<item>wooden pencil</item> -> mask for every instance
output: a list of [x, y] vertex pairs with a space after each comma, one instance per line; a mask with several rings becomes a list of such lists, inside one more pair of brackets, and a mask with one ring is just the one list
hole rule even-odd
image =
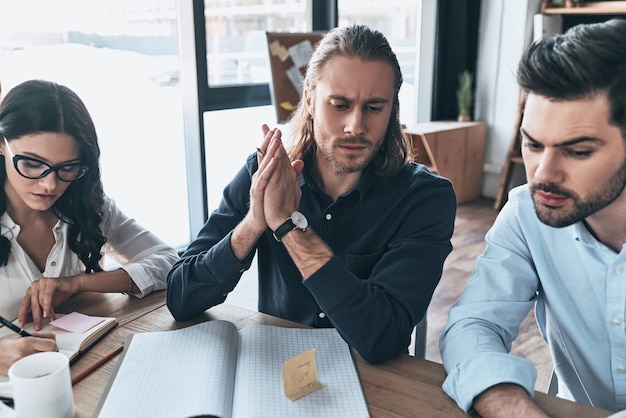
[[121, 345], [97, 361], [76, 375], [72, 379], [72, 386], [94, 371], [109, 360], [114, 357], [118, 354], [123, 350], [123, 345]]

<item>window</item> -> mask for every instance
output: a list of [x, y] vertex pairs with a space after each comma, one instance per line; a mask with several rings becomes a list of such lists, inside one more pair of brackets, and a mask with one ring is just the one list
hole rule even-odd
[[389, 0], [384, 2], [371, 0], [338, 0], [339, 27], [351, 24], [364, 24], [383, 33], [387, 38], [400, 63], [404, 81], [400, 93], [400, 116], [401, 122], [410, 125], [415, 123], [416, 114], [415, 105], [416, 101], [415, 64], [416, 57], [418, 8], [421, 7], [421, 1]]
[[[254, 87], [267, 89], [266, 85], [270, 80], [269, 64], [265, 31], [305, 32], [320, 24], [315, 21], [310, 25], [306, 24], [305, 16], [313, 15], [315, 11], [304, 10], [306, 1], [296, 0], [247, 0], [229, 1], [205, 0], [205, 9], [208, 65], [209, 95], [216, 95], [220, 89], [227, 96], [236, 94], [235, 85], [239, 88]], [[268, 89], [267, 97], [249, 109], [210, 111], [204, 114], [208, 198], [210, 211], [215, 209], [221, 197], [222, 190], [243, 164], [247, 155], [253, 152], [262, 139], [260, 127], [262, 123], [276, 126], [276, 114], [270, 104]], [[408, 2], [401, 0], [382, 2], [355, 0], [338, 0], [339, 25], [361, 23], [381, 31], [387, 37], [399, 60], [403, 73], [404, 81], [400, 94], [402, 122], [409, 125], [415, 122], [416, 115], [415, 108], [416, 95], [415, 76], [416, 37], [419, 2]], [[225, 104], [233, 97], [221, 97], [219, 109], [229, 109]], [[327, 9], [331, 9], [334, 2], [326, 2]], [[228, 57], [232, 58], [230, 65], [223, 64]], [[217, 75], [211, 75], [215, 68], [219, 69]], [[228, 3], [231, 7], [224, 10], [224, 3]], [[319, 14], [333, 15], [326, 10]], [[237, 83], [254, 83], [247, 86]], [[229, 54], [236, 49], [238, 54]]]
[[265, 31], [306, 32], [311, 30], [307, 0], [204, 0], [204, 11], [206, 42], [206, 66], [208, 75], [205, 87], [207, 91], [203, 105], [205, 110], [218, 110], [270, 104], [269, 84], [271, 80]]
[[307, 0], [238, 0], [234, 1], [216, 0], [205, 0], [206, 35], [207, 39], [208, 81], [210, 87], [239, 84], [269, 83], [271, 77], [267, 55], [266, 31], [305, 32], [311, 30], [306, 18]]
[[8, 0], [0, 0], [0, 77], [3, 93], [24, 80], [36, 78], [51, 80], [70, 87], [83, 99], [94, 120], [99, 137], [103, 183], [106, 193], [114, 199], [123, 211], [173, 246], [185, 246], [190, 240], [189, 214], [181, 92], [178, 77], [177, 21], [176, 0], [55, 0], [32, 0], [27, 2]]

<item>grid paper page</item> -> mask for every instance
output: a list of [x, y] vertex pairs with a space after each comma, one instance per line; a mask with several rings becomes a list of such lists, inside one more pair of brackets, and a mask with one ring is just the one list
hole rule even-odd
[[[277, 418], [282, 417], [296, 418], [301, 417], [311, 418], [332, 417], [370, 417], [357, 371], [348, 346], [334, 328], [314, 329], [285, 328], [263, 325], [250, 325], [240, 331], [240, 350], [236, 376], [233, 417]], [[282, 378], [282, 366], [286, 360], [315, 347], [318, 376], [319, 380], [326, 387], [292, 402], [285, 396]]]
[[210, 321], [178, 330], [137, 334], [133, 337], [101, 409], [99, 417], [165, 417], [170, 418], [209, 415], [229, 417], [232, 404], [232, 394], [238, 339], [237, 329], [232, 323], [224, 321]]

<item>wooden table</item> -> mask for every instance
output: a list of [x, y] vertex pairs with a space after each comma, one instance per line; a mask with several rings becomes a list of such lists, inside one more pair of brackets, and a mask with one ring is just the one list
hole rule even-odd
[[[175, 322], [165, 304], [165, 292], [157, 292], [144, 299], [137, 299], [122, 295], [84, 294], [71, 299], [59, 312], [70, 312], [75, 310], [92, 315], [116, 315], [120, 325], [89, 351], [72, 366], [71, 373], [75, 375], [127, 340], [129, 336], [139, 332], [162, 331], [177, 329], [208, 320], [219, 319], [233, 322], [240, 328], [257, 323], [294, 327], [302, 325], [257, 312], [227, 304], [214, 307], [188, 322]], [[467, 417], [441, 389], [445, 374], [443, 367], [438, 363], [403, 355], [377, 366], [370, 365], [356, 354], [358, 371], [371, 416], [388, 418], [395, 417]], [[76, 408], [76, 418], [93, 417], [119, 356], [105, 364], [79, 382], [74, 387], [74, 397]], [[593, 418], [608, 417], [609, 412], [564, 400], [541, 393], [536, 393], [536, 401], [551, 417], [576, 418]]]

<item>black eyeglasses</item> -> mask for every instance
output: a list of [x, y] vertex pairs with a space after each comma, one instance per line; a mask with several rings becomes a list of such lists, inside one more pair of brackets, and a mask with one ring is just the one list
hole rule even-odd
[[90, 168], [79, 163], [69, 163], [53, 166], [41, 160], [14, 153], [5, 136], [4, 138], [5, 145], [9, 153], [12, 158], [13, 164], [17, 172], [22, 176], [29, 179], [37, 179], [45, 177], [51, 172], [54, 172], [56, 176], [60, 181], [67, 182], [72, 182], [82, 177]]

